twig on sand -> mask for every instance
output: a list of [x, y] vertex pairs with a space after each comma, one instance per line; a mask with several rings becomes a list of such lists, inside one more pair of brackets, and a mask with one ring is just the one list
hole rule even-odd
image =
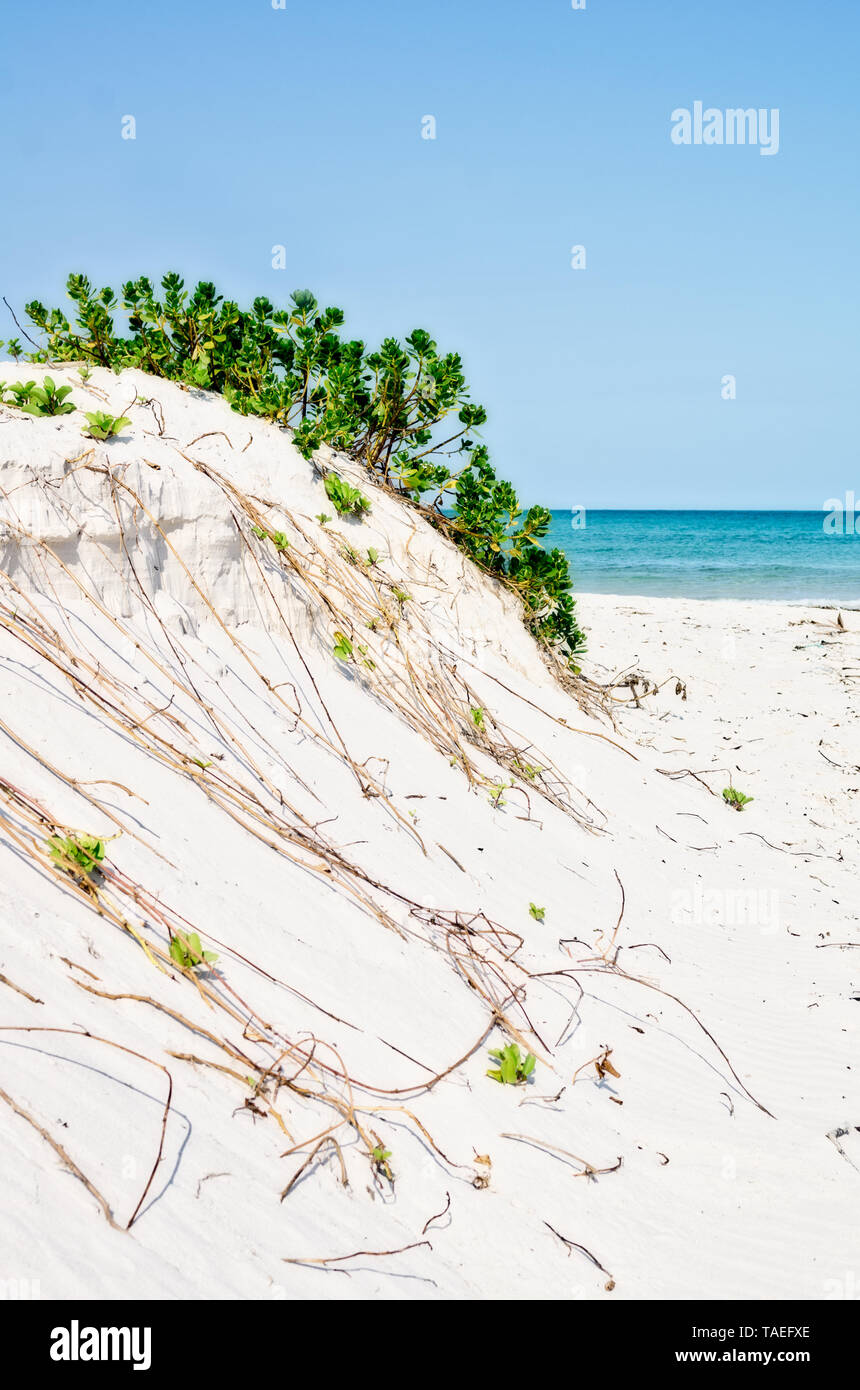
[[38, 1032], [68, 1035], [92, 1040], [114, 1048], [157, 1068], [164, 1073], [168, 1081], [168, 1090], [162, 1117], [160, 1137], [155, 1161], [139, 1200], [124, 1229], [115, 1222], [106, 1201], [64, 1151], [40, 1125], [26, 1112], [21, 1109], [1, 1090], [0, 1095], [19, 1115], [28, 1120], [56, 1151], [71, 1170], [98, 1200], [109, 1223], [117, 1229], [128, 1231], [136, 1220], [152, 1185], [163, 1156], [167, 1122], [172, 1102], [173, 1082], [170, 1071], [160, 1063], [122, 1044], [80, 1029], [57, 1027], [13, 1026], [3, 1025], [0, 1032]]
[[5, 985], [34, 1004], [44, 1004], [43, 1000], [37, 998], [21, 987], [17, 985], [6, 976], [0, 973], [0, 984]]
[[833, 1143], [838, 1152], [856, 1171], [860, 1172], [860, 1167], [845, 1151], [839, 1140], [844, 1137], [848, 1136], [851, 1132], [850, 1127], [839, 1126], [827, 1133], [826, 1137]]
[[504, 1133], [500, 1137], [520, 1142], [524, 1142], [566, 1158], [572, 1159], [583, 1166], [582, 1172], [575, 1175], [591, 1178], [617, 1171], [622, 1165], [623, 1160], [620, 1155], [615, 1164], [603, 1167], [597, 1167], [571, 1152], [533, 1137], [520, 1134]]
[[450, 1208], [451, 1202], [450, 1192], [446, 1192], [446, 1204], [440, 1212], [429, 1218], [422, 1229], [422, 1236], [425, 1235], [432, 1223], [439, 1220], [446, 1215]]
[[194, 444], [198, 442], [202, 439], [216, 435], [221, 435], [226, 441], [231, 450], [233, 449], [232, 443], [224, 431], [218, 430], [211, 430], [200, 434], [183, 447], [189, 448]]
[[701, 785], [712, 795], [717, 795], [704, 780], [697, 773], [690, 769], [664, 769], [656, 768], [657, 773], [669, 777], [672, 781], [688, 776], [692, 778]]
[[793, 850], [789, 849], [784, 846], [775, 845], [759, 832], [749, 831], [739, 833], [745, 836], [753, 836], [760, 839], [769, 847], [780, 852], [799, 857], [806, 857], [830, 859], [840, 863], [842, 859], [842, 855], [828, 855], [818, 852], [810, 850]]
[[329, 1145], [333, 1145], [339, 1161], [341, 1170], [341, 1180], [344, 1187], [348, 1185], [347, 1176], [341, 1148], [332, 1135], [327, 1135], [317, 1143], [305, 1160], [296, 1171], [281, 1194], [279, 1201], [283, 1202], [303, 1174], [313, 1162], [320, 1150]]
[[4, 1101], [13, 1111], [33, 1127], [36, 1131], [54, 1150], [73, 1175], [79, 1179], [87, 1190], [98, 1202], [106, 1219], [112, 1228], [120, 1231], [124, 1229], [115, 1221], [107, 1201], [71, 1158], [65, 1150], [51, 1135], [30, 1113], [21, 1107], [4, 1091], [0, 1088], [0, 1100]]
[[610, 1283], [606, 1286], [609, 1290], [614, 1287], [614, 1278], [591, 1251], [587, 1247], [564, 1236], [559, 1232], [548, 1222], [544, 1221], [544, 1225], [568, 1248], [568, 1255], [571, 1249], [576, 1249], [586, 1256], [595, 1266], [608, 1276]]
[[322, 1258], [310, 1258], [284, 1257], [283, 1262], [292, 1264], [301, 1265], [329, 1266], [360, 1257], [369, 1257], [378, 1258], [395, 1255], [415, 1248], [426, 1247], [432, 1251], [432, 1244], [424, 1239], [395, 1249], [382, 1251], [360, 1250], [343, 1256]]
[[632, 976], [618, 966], [586, 966], [577, 967], [580, 971], [614, 976], [625, 979], [656, 991], [676, 1003], [689, 1014], [715, 1047], [727, 1065], [732, 1076], [742, 1091], [752, 1103], [771, 1118], [776, 1118], [745, 1086], [738, 1075], [725, 1052], [708, 1029], [693, 1010], [678, 997], [657, 985], [641, 977]]
[[[624, 886], [618, 874], [617, 870], [613, 869], [613, 871], [621, 893], [621, 901], [619, 913], [615, 927], [608, 945], [600, 954], [603, 960], [607, 960], [608, 955], [614, 946], [623, 918], [625, 909], [626, 897]], [[600, 941], [604, 937], [601, 931], [601, 936], [598, 941], [597, 948], [599, 951]]]

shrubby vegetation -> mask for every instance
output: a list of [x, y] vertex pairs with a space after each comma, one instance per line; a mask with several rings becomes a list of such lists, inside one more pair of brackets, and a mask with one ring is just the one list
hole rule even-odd
[[754, 798], [748, 796], [732, 786], [723, 789], [722, 796], [724, 801], [730, 806], [737, 811], [742, 811], [746, 805], [752, 802]]
[[494, 1068], [487, 1070], [486, 1075], [501, 1084], [514, 1085], [526, 1084], [535, 1067], [537, 1061], [533, 1054], [521, 1055], [518, 1044], [512, 1043], [490, 1052], [490, 1056], [499, 1064]]
[[172, 959], [184, 970], [193, 970], [199, 967], [214, 964], [219, 958], [218, 954], [202, 948], [201, 940], [197, 932], [192, 931], [186, 934], [171, 936], [169, 952]]
[[85, 874], [89, 875], [99, 868], [105, 859], [106, 843], [103, 838], [78, 833], [65, 836], [55, 834], [47, 841], [51, 858], [63, 868], [73, 872], [75, 866], [83, 870]]
[[[190, 294], [177, 274], [169, 273], [161, 280], [161, 298], [147, 276], [125, 283], [119, 296], [110, 288], [96, 290], [84, 275], [70, 275], [67, 288], [75, 307], [74, 323], [59, 309], [46, 309], [38, 300], [26, 305], [30, 321], [45, 334], [45, 346], [28, 356], [35, 361], [80, 361], [113, 368], [135, 367], [168, 379], [223, 394], [237, 411], [290, 427], [297, 447], [307, 459], [324, 443], [365, 464], [381, 480], [419, 505], [481, 566], [520, 593], [529, 629], [574, 666], [584, 638], [577, 625], [568, 564], [562, 551], [541, 546], [550, 524], [550, 511], [537, 505], [523, 511], [511, 484], [496, 477], [486, 446], [474, 437], [487, 418], [484, 409], [470, 400], [459, 354], [441, 353], [426, 330], [414, 330], [402, 344], [390, 337], [375, 352], [339, 334], [345, 318], [340, 308], [321, 308], [309, 290], [295, 291], [287, 309], [276, 309], [266, 297], [258, 297], [247, 310], [220, 296], [212, 283], [200, 282]], [[361, 514], [367, 499], [335, 475], [328, 475], [327, 495], [340, 514]], [[127, 337], [116, 329], [116, 312], [127, 315]]]

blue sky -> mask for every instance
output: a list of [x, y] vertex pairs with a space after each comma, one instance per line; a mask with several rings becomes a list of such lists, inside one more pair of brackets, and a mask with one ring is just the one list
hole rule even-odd
[[[291, 0], [280, 10], [267, 0], [88, 1], [84, 8], [49, 0], [35, 10], [14, 6], [4, 17], [0, 78], [5, 114], [0, 289], [18, 308], [31, 297], [62, 304], [67, 271], [83, 270], [101, 284], [175, 268], [239, 298], [265, 292], [278, 303], [300, 286], [345, 309], [349, 333], [371, 342], [421, 325], [463, 356], [474, 397], [490, 411], [484, 435], [500, 474], [514, 480], [525, 499], [562, 507], [810, 507], [858, 486], [860, 223], [860, 4], [845, 0], [587, 0], [583, 11], [562, 0]], [[700, 100], [712, 108], [778, 108], [781, 148], [771, 157], [748, 145], [676, 146], [670, 138], [672, 111]], [[570, 268], [572, 245], [586, 246], [586, 269]], [[287, 269], [272, 269], [272, 246], [286, 246]], [[136, 140], [120, 138], [125, 115], [136, 117]], [[425, 115], [436, 117], [436, 140], [420, 138]], [[736, 400], [722, 399], [721, 382], [736, 377]], [[1, 303], [0, 338], [13, 328]]]

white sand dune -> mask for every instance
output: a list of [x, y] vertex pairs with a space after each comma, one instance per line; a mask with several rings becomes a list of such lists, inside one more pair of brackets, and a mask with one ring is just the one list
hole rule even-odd
[[[860, 1175], [858, 852], [860, 615], [785, 605], [580, 597], [594, 679], [637, 670], [662, 688], [640, 700], [616, 685], [616, 722], [585, 712], [542, 663], [513, 602], [418, 515], [342, 459], [323, 456], [372, 499], [366, 520], [335, 519], [319, 474], [275, 427], [235, 415], [222, 400], [131, 372], [96, 371], [86, 388], [72, 369], [54, 369], [80, 410], [53, 420], [0, 409], [0, 1163], [0, 1281], [35, 1281], [43, 1297], [490, 1298], [509, 1296], [593, 1299], [847, 1297], [858, 1258]], [[72, 831], [110, 837], [103, 875], [89, 888], [49, 858], [47, 836]], [[500, 1086], [487, 1077], [488, 1049], [514, 1040], [539, 1058], [528, 1086]], [[165, 961], [171, 930], [195, 931], [219, 961], [196, 978]], [[110, 445], [82, 439], [83, 408], [128, 414], [132, 424]], [[729, 782], [755, 799], [738, 815], [720, 797]], [[4, 380], [38, 377], [42, 368], [3, 365]], [[349, 663], [332, 654], [340, 632], [353, 644]], [[289, 540], [282, 552], [251, 527]]]

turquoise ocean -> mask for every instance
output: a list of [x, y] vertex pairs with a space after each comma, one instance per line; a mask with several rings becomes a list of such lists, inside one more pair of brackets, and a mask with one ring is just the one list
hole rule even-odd
[[825, 511], [728, 511], [596, 510], [585, 513], [583, 525], [575, 512], [553, 511], [551, 528], [544, 544], [562, 549], [570, 559], [575, 591], [693, 598], [810, 600], [860, 604], [860, 513], [855, 520], [849, 511], [840, 522], [842, 531], [824, 530]]

